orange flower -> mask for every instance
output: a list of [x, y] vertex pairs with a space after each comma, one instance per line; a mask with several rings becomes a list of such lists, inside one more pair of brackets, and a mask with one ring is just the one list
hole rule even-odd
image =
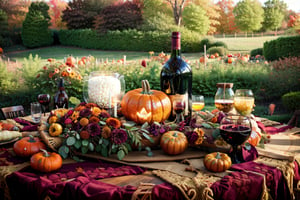
[[80, 137], [83, 139], [89, 139], [90, 135], [91, 134], [87, 133], [89, 132], [84, 130], [80, 132]]
[[78, 73], [77, 78], [78, 80], [82, 80], [82, 76], [79, 74]]
[[76, 74], [76, 73], [72, 71], [72, 72], [69, 73], [69, 75], [71, 78], [75, 78]]
[[92, 111], [92, 115], [97, 116], [99, 116], [101, 113], [102, 112], [100, 108], [98, 107], [92, 107], [91, 110]]
[[88, 125], [89, 124], [89, 120], [86, 118], [81, 118], [79, 122], [82, 127], [83, 125], [83, 127]]
[[111, 126], [116, 129], [117, 129], [121, 127], [121, 122], [116, 118], [110, 117], [106, 120], [106, 124], [109, 126]]
[[106, 139], [110, 137], [111, 135], [111, 131], [110, 127], [106, 126], [105, 125], [102, 129], [101, 136]]
[[98, 107], [97, 104], [93, 103], [88, 103], [85, 105], [87, 108]]
[[97, 117], [95, 116], [93, 116], [89, 118], [89, 122], [92, 123], [97, 123], [101, 120]]
[[77, 111], [80, 111], [86, 108], [85, 106], [80, 105], [78, 106], [73, 110]]
[[204, 139], [204, 132], [201, 128], [198, 128], [194, 129], [194, 132], [196, 132], [198, 136], [198, 138], [195, 142], [196, 146], [197, 145], [203, 144], [202, 143]]
[[71, 116], [72, 121], [76, 122], [79, 116], [79, 111], [74, 111]]
[[4, 53], [3, 52], [3, 50], [0, 46], [0, 54]]
[[68, 76], [68, 72], [64, 71], [61, 73], [61, 76], [65, 77]]

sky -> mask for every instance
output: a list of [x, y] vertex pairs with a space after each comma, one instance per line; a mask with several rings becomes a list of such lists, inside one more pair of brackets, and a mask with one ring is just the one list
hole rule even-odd
[[[300, 0], [283, 0], [283, 3], [284, 1], [287, 5], [287, 8], [290, 10], [292, 10], [298, 13], [300, 13]], [[266, 0], [258, 0], [261, 2], [262, 6], [264, 6], [264, 2], [268, 1]], [[239, 0], [234, 0], [235, 3], [239, 2]]]

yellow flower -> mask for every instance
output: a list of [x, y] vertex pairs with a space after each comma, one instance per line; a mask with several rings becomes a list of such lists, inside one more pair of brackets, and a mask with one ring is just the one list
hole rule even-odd
[[76, 122], [79, 116], [79, 111], [74, 111], [71, 116], [72, 121]]

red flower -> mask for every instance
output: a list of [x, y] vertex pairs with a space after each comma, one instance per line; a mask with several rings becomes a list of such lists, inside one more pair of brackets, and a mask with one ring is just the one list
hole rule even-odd
[[142, 60], [141, 64], [143, 67], [147, 67], [147, 64], [145, 60]]
[[40, 77], [40, 74], [39, 74], [35, 77], [38, 78]]
[[49, 78], [52, 78], [54, 74], [55, 73], [50, 72], [49, 74]]

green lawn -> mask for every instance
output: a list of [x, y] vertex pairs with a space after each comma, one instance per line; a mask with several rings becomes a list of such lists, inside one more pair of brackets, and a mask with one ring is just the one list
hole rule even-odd
[[279, 37], [277, 36], [266, 36], [264, 37], [241, 37], [233, 38], [235, 37], [229, 38], [215, 38], [215, 40], [220, 41], [222, 41], [226, 43], [230, 52], [250, 52], [252, 49], [261, 48], [263, 47], [264, 42], [276, 39]]

